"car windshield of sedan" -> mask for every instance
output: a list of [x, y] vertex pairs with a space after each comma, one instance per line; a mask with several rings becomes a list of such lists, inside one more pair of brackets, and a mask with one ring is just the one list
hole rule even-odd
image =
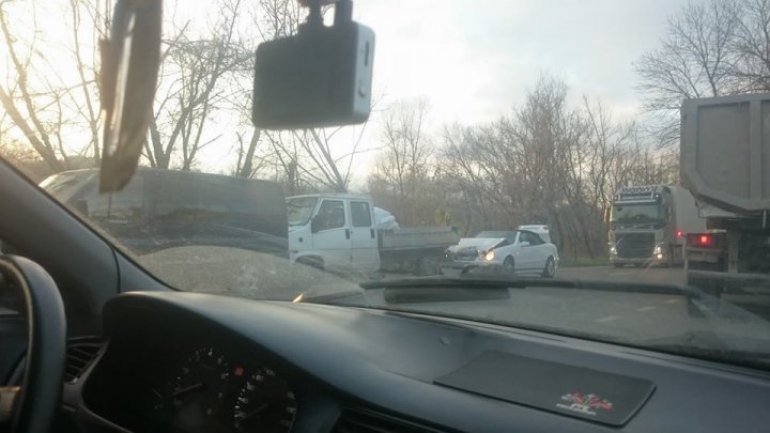
[[514, 235], [517, 232], [507, 231], [482, 231], [475, 235], [476, 238], [508, 238]]
[[[751, 132], [764, 130], [743, 100], [770, 91], [770, 69], [763, 53], [769, 52], [770, 2], [708, 0], [640, 1], [619, 2], [355, 0], [352, 19], [374, 31], [373, 72], [370, 116], [347, 126], [276, 129], [254, 127], [252, 107], [258, 44], [297, 35], [308, 18], [308, 9], [299, 1], [170, 0], [163, 2], [160, 72], [137, 172], [120, 192], [100, 193], [99, 178], [104, 155], [99, 42], [111, 33], [112, 2], [52, 0], [45, 2], [0, 1], [0, 157], [62, 204], [134, 262], [175, 290], [208, 292], [260, 300], [316, 302], [414, 312], [499, 324], [738, 362], [770, 359], [770, 235], [756, 200], [763, 166], [752, 164]], [[426, 281], [474, 287], [488, 279], [512, 281], [501, 300], [446, 298], [439, 289], [419, 302], [394, 302], [389, 293], [413, 289]], [[537, 241], [499, 248], [478, 238], [509, 239], [518, 227], [536, 227]], [[334, 5], [323, 8], [325, 26], [334, 25]], [[731, 95], [726, 106], [710, 98]], [[655, 220], [656, 224], [614, 224]], [[627, 203], [616, 204], [622, 189]], [[734, 140], [720, 131], [736, 131]]]

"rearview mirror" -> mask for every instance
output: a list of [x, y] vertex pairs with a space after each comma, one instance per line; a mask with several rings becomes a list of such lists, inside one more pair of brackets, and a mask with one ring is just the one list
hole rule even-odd
[[371, 109], [371, 97], [374, 45], [374, 32], [370, 29], [352, 21], [352, 3], [348, 0], [341, 0], [336, 4], [334, 26], [328, 27], [323, 25], [319, 5], [317, 11], [312, 5], [308, 22], [302, 26], [296, 35], [260, 44], [256, 53], [252, 118], [255, 127], [267, 129], [299, 129], [364, 123], [368, 119]]

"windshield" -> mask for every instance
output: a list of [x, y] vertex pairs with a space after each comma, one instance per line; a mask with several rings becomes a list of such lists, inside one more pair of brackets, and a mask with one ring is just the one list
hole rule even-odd
[[478, 238], [506, 238], [514, 236], [516, 232], [504, 231], [483, 231], [478, 233], [475, 237]]
[[661, 205], [657, 203], [653, 203], [649, 204], [616, 204], [612, 210], [612, 221], [618, 223], [652, 222], [656, 222], [662, 219]]
[[307, 224], [310, 219], [318, 201], [318, 198], [312, 197], [308, 198], [298, 198], [288, 199], [286, 203], [288, 218], [288, 222], [289, 226], [303, 226]]
[[[688, 354], [695, 348], [734, 353], [770, 358], [769, 233], [755, 205], [763, 173], [754, 172], [749, 131], [764, 131], [743, 105], [726, 114], [717, 108], [680, 112], [681, 103], [708, 103], [708, 97], [770, 91], [768, 23], [770, 1], [501, 1], [355, 0], [354, 19], [376, 33], [374, 53], [370, 116], [361, 124], [321, 127], [310, 121], [295, 129], [259, 128], [254, 125], [255, 57], [259, 44], [297, 34], [309, 13], [298, 1], [210, 1], [164, 0], [160, 71], [151, 113], [129, 113], [129, 119], [148, 119], [148, 131], [139, 144], [139, 169], [120, 192], [100, 194], [100, 169], [105, 161], [100, 42], [111, 33], [111, 2], [48, 0], [44, 9], [34, 2], [0, 0], [0, 157], [45, 190], [137, 264], [175, 290], [212, 292], [258, 300], [319, 302], [456, 317]], [[418, 302], [393, 302], [388, 287], [364, 289], [361, 284], [402, 280], [413, 276], [443, 279], [505, 278], [546, 282], [549, 287], [510, 288], [505, 299], [450, 301], [439, 296]], [[634, 290], [636, 283], [666, 286], [669, 295]], [[556, 281], [586, 282], [579, 290], [557, 285]], [[703, 182], [693, 181], [696, 168], [712, 174]], [[341, 86], [366, 93], [340, 74]], [[327, 6], [325, 23], [332, 24], [335, 7]], [[595, 282], [610, 284], [611, 290], [596, 290]], [[692, 161], [697, 143], [707, 143]]]

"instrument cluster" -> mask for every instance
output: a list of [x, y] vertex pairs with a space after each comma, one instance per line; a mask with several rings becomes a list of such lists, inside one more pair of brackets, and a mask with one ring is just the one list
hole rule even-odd
[[254, 365], [232, 357], [215, 346], [202, 346], [193, 350], [181, 364], [176, 367], [173, 375], [151, 387], [153, 430], [177, 432], [234, 432], [287, 433], [291, 431], [297, 411], [297, 398], [286, 380], [274, 369], [265, 365]]

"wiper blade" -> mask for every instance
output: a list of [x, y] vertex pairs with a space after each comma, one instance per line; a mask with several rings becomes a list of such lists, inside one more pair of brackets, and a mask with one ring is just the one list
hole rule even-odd
[[507, 275], [481, 276], [475, 274], [471, 276], [447, 277], [443, 276], [421, 277], [360, 282], [359, 286], [365, 290], [374, 289], [441, 289], [454, 288], [477, 289], [512, 289], [545, 288], [582, 289], [588, 290], [675, 295], [694, 297], [699, 297], [703, 295], [701, 291], [684, 286], [629, 282], [616, 282], [585, 280], [569, 280], [538, 278], [523, 278]]
[[714, 362], [734, 364], [752, 368], [767, 370], [770, 365], [770, 353], [764, 352], [758, 352], [743, 350], [738, 350], [727, 348], [714, 348], [695, 346], [690, 346], [682, 344], [640, 344], [635, 346], [645, 349], [663, 352], [675, 355], [685, 356]]

